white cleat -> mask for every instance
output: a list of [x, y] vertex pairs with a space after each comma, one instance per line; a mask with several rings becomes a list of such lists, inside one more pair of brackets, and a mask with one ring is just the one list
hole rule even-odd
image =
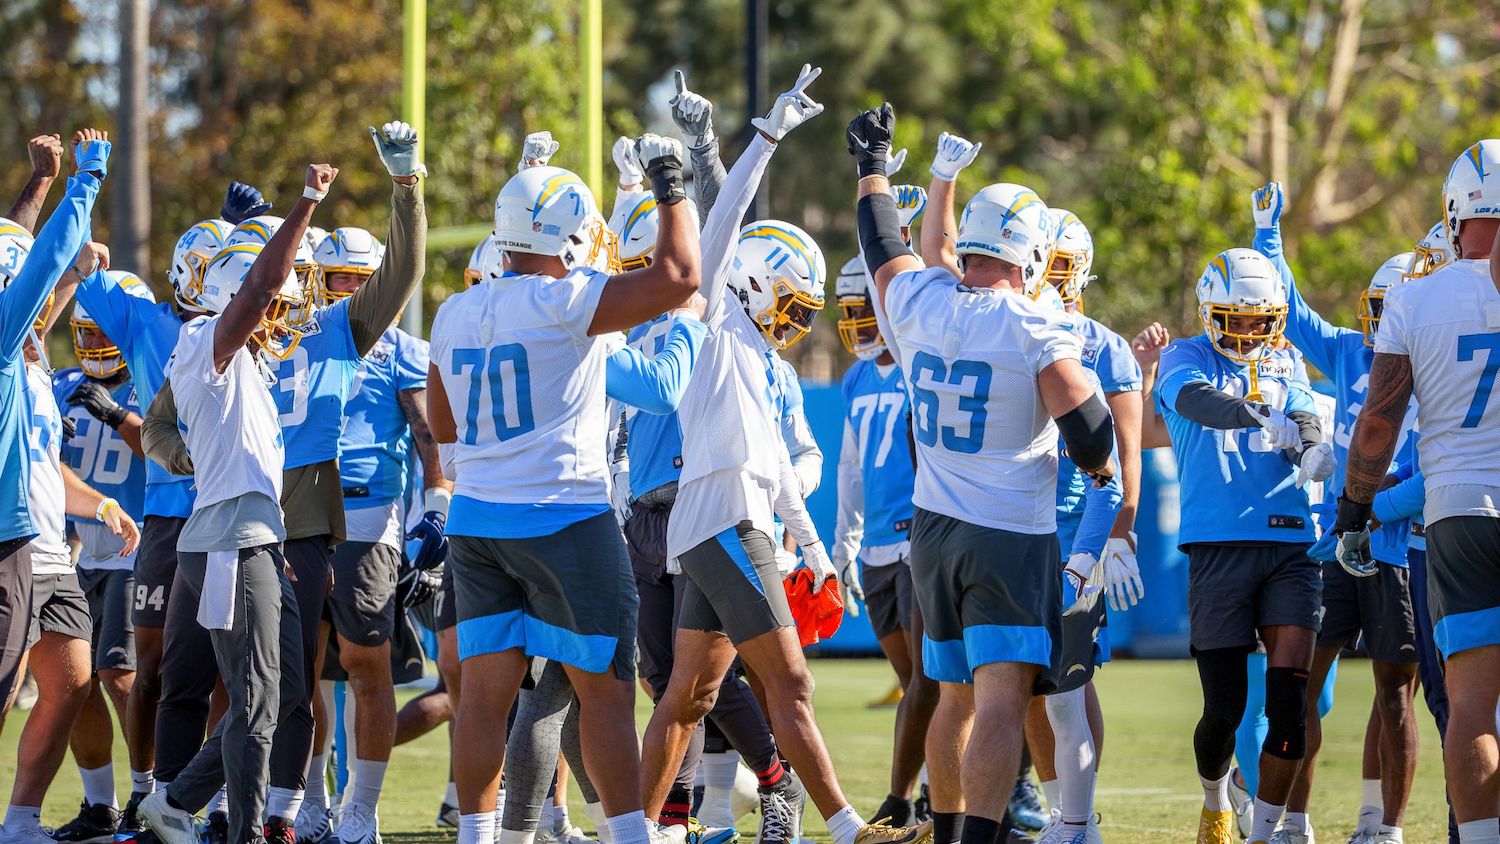
[[1236, 826], [1239, 836], [1243, 840], [1248, 838], [1253, 824], [1253, 796], [1236, 782], [1236, 777], [1239, 772], [1238, 766], [1231, 766], [1228, 777], [1228, 791], [1234, 814]]
[[585, 835], [581, 829], [576, 826], [571, 826], [559, 833], [554, 830], [547, 824], [542, 824], [535, 834], [535, 844], [596, 844], [594, 840]]
[[379, 823], [377, 810], [362, 803], [352, 803], [342, 812], [336, 838], [338, 844], [377, 844], [380, 840], [378, 830]]
[[1295, 832], [1283, 826], [1274, 831], [1269, 844], [1315, 844], [1315, 833], [1310, 829], [1305, 833]]
[[0, 825], [0, 844], [56, 844], [56, 840], [50, 836], [40, 827], [33, 827], [11, 831]]
[[164, 844], [199, 844], [200, 836], [199, 826], [195, 818], [186, 811], [173, 807], [168, 802], [166, 789], [153, 792], [141, 802], [138, 810], [141, 820]]
[[305, 801], [299, 809], [294, 828], [298, 844], [326, 844], [333, 836], [334, 828], [331, 811], [325, 808], [319, 808]]
[[1037, 844], [1102, 844], [1102, 835], [1098, 826], [1093, 822], [1085, 824], [1070, 824], [1062, 822], [1059, 815], [1054, 814], [1054, 819], [1045, 826], [1036, 840]]
[[687, 827], [679, 825], [663, 825], [647, 820], [648, 832], [651, 844], [685, 844], [687, 837]]

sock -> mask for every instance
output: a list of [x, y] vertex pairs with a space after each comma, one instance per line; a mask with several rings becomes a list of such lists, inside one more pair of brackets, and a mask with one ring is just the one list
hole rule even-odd
[[86, 769], [80, 766], [79, 771], [82, 782], [84, 794], [84, 800], [90, 805], [104, 804], [114, 808], [118, 808], [113, 772], [112, 762], [93, 769]]
[[926, 763], [924, 763], [919, 771], [918, 780], [919, 785], [925, 786], [929, 784], [928, 775], [928, 769]]
[[638, 810], [626, 814], [607, 818], [606, 821], [613, 844], [649, 844], [650, 838], [643, 811]]
[[554, 805], [552, 816], [553, 831], [560, 835], [571, 827], [567, 805]]
[[1200, 782], [1204, 790], [1204, 808], [1210, 811], [1231, 811], [1233, 807], [1228, 794], [1228, 772], [1224, 776], [1216, 780], [1210, 780], [1200, 776]]
[[1399, 844], [1404, 841], [1402, 828], [1382, 824], [1378, 826], [1377, 831], [1379, 835], [1388, 837]]
[[1461, 844], [1500, 844], [1500, 818], [1491, 817], [1457, 824]]
[[157, 784], [152, 771], [136, 771], [131, 769], [132, 793], [142, 793], [147, 794], [154, 793]]
[[708, 826], [721, 827], [730, 827], [734, 826], [733, 807], [733, 796], [734, 784], [739, 766], [739, 754], [735, 752], [703, 754], [699, 770], [704, 783], [704, 792], [698, 811], [699, 819]]
[[1044, 780], [1040, 782], [1040, 786], [1043, 792], [1048, 808], [1060, 811], [1060, 797], [1059, 792], [1060, 788], [1058, 780], [1055, 778], [1051, 780]]
[[1308, 832], [1310, 825], [1310, 819], [1308, 813], [1286, 812], [1282, 821], [1282, 825], [1293, 832], [1304, 834]]
[[1363, 779], [1362, 784], [1362, 795], [1356, 831], [1362, 833], [1375, 832], [1383, 818], [1383, 799], [1381, 779]]
[[13, 833], [40, 829], [40, 807], [20, 806], [12, 804], [8, 807], [3, 824], [6, 831]]
[[228, 815], [228, 800], [226, 788], [221, 787], [215, 794], [208, 805], [205, 810], [205, 816], [217, 812]]
[[[1286, 807], [1279, 805], [1269, 804], [1257, 798], [1254, 802], [1252, 830], [1248, 838], [1248, 842], [1268, 842], [1275, 831]], [[1304, 820], [1307, 815], [1303, 814]]]
[[456, 785], [451, 779], [447, 784], [444, 794], [443, 803], [450, 806], [458, 806], [458, 799], [456, 789]]
[[1096, 757], [1092, 734], [1088, 723], [1085, 687], [1052, 695], [1045, 699], [1046, 714], [1055, 736], [1054, 758], [1057, 783], [1056, 790], [1058, 802], [1052, 805], [1060, 814], [1063, 821], [1074, 824], [1086, 824], [1093, 815]]
[[[352, 801], [373, 809], [378, 803], [388, 763], [361, 759], [356, 759], [351, 767]], [[346, 792], [351, 789], [346, 786]]]
[[827, 825], [833, 840], [834, 844], [853, 844], [860, 831], [866, 826], [865, 822], [851, 806], [846, 805], [827, 819]]
[[493, 812], [481, 812], [474, 814], [464, 814], [460, 816], [460, 821], [457, 844], [492, 844], [495, 839], [495, 816]]
[[665, 799], [662, 810], [658, 819], [663, 826], [687, 826], [691, 809], [691, 796], [690, 792], [674, 785], [669, 791]]
[[526, 831], [505, 829], [502, 825], [497, 827], [496, 844], [534, 844], [536, 834], [535, 830]]
[[961, 844], [999, 844], [1003, 823], [979, 816], [967, 816], [964, 822], [962, 834], [960, 840]]
[[311, 758], [306, 779], [306, 785], [305, 802], [316, 809], [327, 810], [329, 796], [327, 780], [327, 766], [328, 758], [326, 754], [318, 754]]
[[[554, 806], [549, 800], [541, 805], [538, 810], [537, 827], [539, 829], [553, 830], [553, 822]], [[501, 801], [501, 807], [503, 810], [503, 801]]]
[[932, 815], [933, 827], [933, 844], [954, 844], [960, 840], [965, 822], [965, 813], [960, 812], [952, 813], [938, 812], [934, 811]]
[[778, 756], [773, 755], [772, 759], [765, 771], [756, 772], [759, 788], [770, 788], [780, 783], [785, 775], [785, 769]]
[[273, 786], [268, 789], [266, 805], [266, 814], [268, 818], [295, 821], [304, 798], [304, 790], [277, 787]]
[[609, 836], [608, 826], [601, 803], [585, 803], [586, 813], [593, 825], [597, 836], [601, 844], [611, 844], [612, 840]]

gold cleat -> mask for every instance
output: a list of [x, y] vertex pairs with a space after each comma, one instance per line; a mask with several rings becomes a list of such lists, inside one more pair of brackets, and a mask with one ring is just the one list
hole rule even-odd
[[930, 820], [914, 826], [908, 827], [892, 827], [879, 822], [868, 824], [857, 834], [854, 844], [931, 844], [933, 832], [933, 824]]
[[882, 697], [872, 701], [867, 704], [867, 708], [872, 709], [890, 708], [899, 705], [904, 695], [904, 690], [899, 683], [893, 686], [887, 694]]
[[1235, 838], [1235, 814], [1232, 810], [1220, 811], [1214, 811], [1204, 808], [1201, 813], [1197, 839], [1197, 844], [1234, 844]]

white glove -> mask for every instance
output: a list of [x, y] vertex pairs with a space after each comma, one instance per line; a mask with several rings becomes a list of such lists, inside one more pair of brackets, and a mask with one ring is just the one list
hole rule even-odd
[[1324, 481], [1334, 472], [1336, 462], [1331, 444], [1325, 442], [1312, 445], [1302, 452], [1297, 480], [1297, 487], [1304, 487], [1310, 483]]
[[1300, 429], [1296, 422], [1283, 413], [1269, 406], [1262, 405], [1250, 407], [1252, 414], [1264, 432], [1265, 439], [1274, 450], [1292, 449], [1300, 451], [1302, 445]]
[[1274, 181], [1252, 192], [1252, 211], [1255, 228], [1260, 229], [1268, 229], [1277, 228], [1284, 206], [1284, 196], [1281, 184]]
[[1088, 612], [1096, 605], [1103, 592], [1103, 587], [1098, 581], [1096, 574], [1099, 562], [1091, 553], [1075, 553], [1069, 559], [1064, 569], [1064, 589], [1063, 600], [1065, 617]]
[[548, 130], [527, 134], [523, 142], [523, 149], [520, 161], [517, 168], [518, 172], [537, 166], [545, 166], [560, 147], [559, 142], [555, 141]]
[[1110, 610], [1123, 612], [1136, 604], [1144, 595], [1144, 587], [1141, 579], [1135, 549], [1136, 535], [1132, 531], [1127, 538], [1108, 538], [1104, 553], [1104, 585], [1107, 590]]
[[672, 119], [682, 133], [689, 148], [701, 149], [707, 146], [714, 140], [715, 136], [711, 120], [713, 106], [711, 101], [687, 88], [684, 75], [681, 70], [676, 70], [673, 75], [677, 93], [669, 101], [672, 111]]
[[895, 195], [898, 220], [901, 227], [910, 227], [914, 224], [917, 217], [921, 216], [924, 211], [927, 200], [927, 193], [922, 187], [915, 185], [900, 185], [892, 188]]
[[860, 614], [859, 603], [865, 601], [865, 595], [862, 588], [861, 574], [859, 565], [856, 559], [835, 560], [835, 566], [840, 572], [839, 576], [843, 591], [845, 611], [855, 618]]
[[894, 176], [901, 168], [904, 164], [907, 158], [908, 152], [907, 148], [902, 148], [891, 156], [888, 160], [886, 174], [888, 178]]
[[615, 141], [611, 151], [614, 162], [620, 174], [619, 185], [623, 188], [638, 187], [642, 184], [644, 177], [644, 172], [636, 157], [635, 142], [628, 137], [622, 136]]
[[939, 135], [937, 152], [929, 171], [936, 177], [945, 181], [955, 181], [960, 171], [965, 167], [973, 163], [979, 151], [982, 147], [982, 143], [972, 143], [959, 136], [944, 132]]
[[624, 463], [612, 473], [609, 493], [611, 504], [618, 522], [622, 527], [632, 514], [630, 503], [631, 495], [628, 464]]
[[635, 145], [638, 161], [643, 170], [648, 167], [653, 160], [666, 156], [674, 156], [679, 162], [683, 161], [683, 151], [681, 143], [675, 139], [648, 133], [640, 138]]
[[418, 140], [416, 130], [406, 122], [395, 121], [384, 124], [379, 130], [372, 126], [368, 128], [377, 150], [378, 155], [392, 177], [408, 177], [416, 175], [427, 176], [427, 169], [418, 159]]
[[667, 561], [666, 570], [668, 574], [675, 575], [679, 575], [683, 574], [683, 570], [680, 561], [679, 557], [669, 557]]
[[809, 64], [804, 64], [796, 82], [791, 89], [779, 96], [765, 117], [753, 119], [751, 124], [774, 142], [780, 142], [790, 131], [823, 111], [824, 106], [816, 102], [804, 93], [806, 87], [821, 74], [821, 68], [814, 68]]
[[816, 542], [811, 545], [802, 547], [802, 561], [810, 569], [814, 576], [814, 582], [813, 593], [817, 593], [828, 578], [836, 576], [836, 572], [821, 542]]

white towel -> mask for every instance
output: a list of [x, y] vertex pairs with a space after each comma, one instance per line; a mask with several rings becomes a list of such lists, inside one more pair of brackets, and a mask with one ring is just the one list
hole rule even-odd
[[234, 620], [236, 588], [238, 576], [238, 550], [207, 552], [207, 561], [197, 617], [198, 624], [209, 630], [227, 630], [232, 628]]

